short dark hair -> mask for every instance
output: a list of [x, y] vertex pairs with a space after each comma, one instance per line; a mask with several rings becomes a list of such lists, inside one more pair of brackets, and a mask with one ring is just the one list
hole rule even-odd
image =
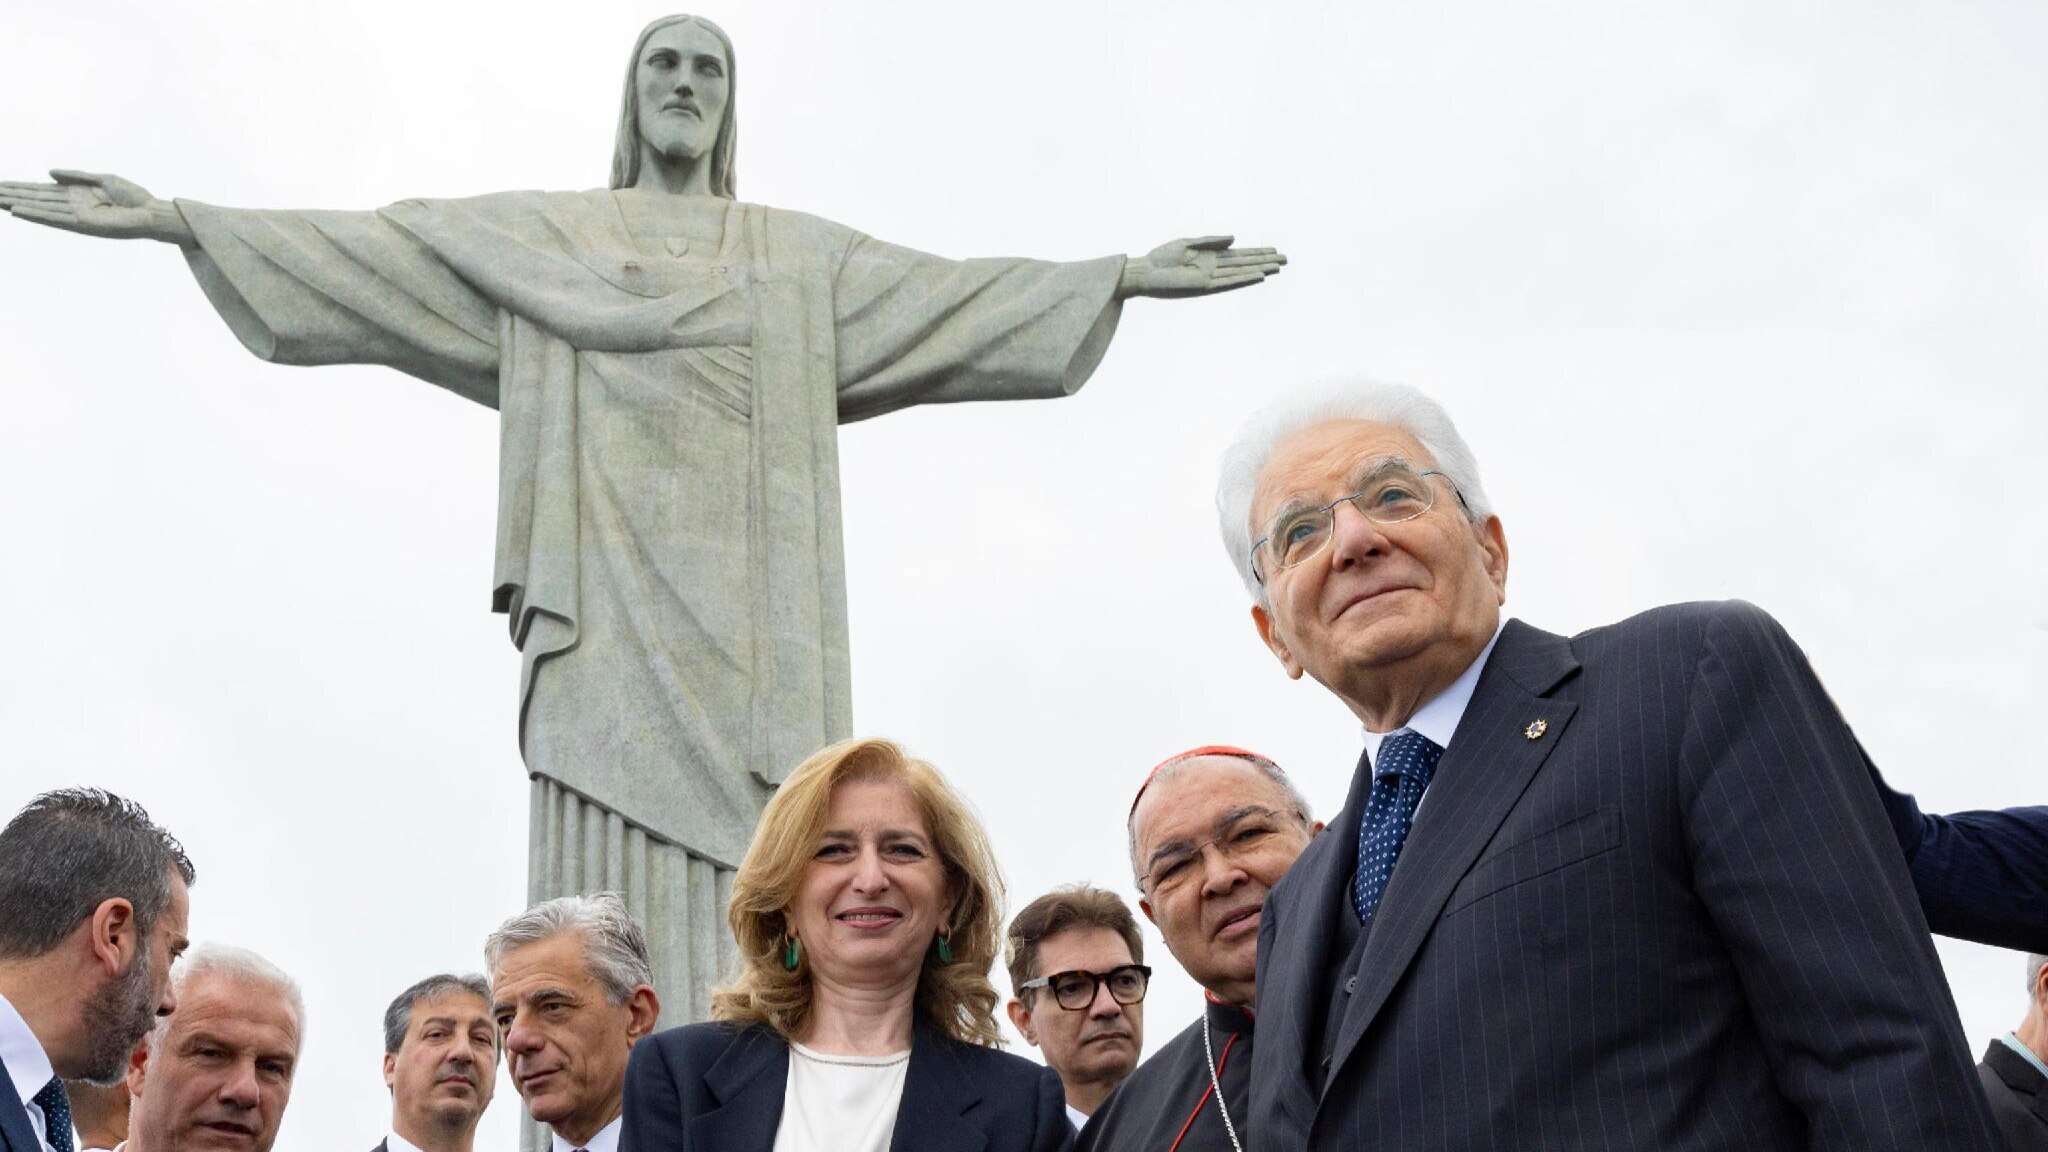
[[1013, 918], [1006, 935], [1006, 962], [1013, 992], [1023, 983], [1037, 977], [1040, 948], [1046, 939], [1075, 928], [1104, 928], [1116, 932], [1127, 945], [1133, 963], [1143, 963], [1143, 940], [1134, 918], [1125, 902], [1114, 892], [1082, 884], [1057, 889], [1032, 901]]
[[176, 838], [152, 822], [142, 805], [99, 789], [72, 787], [35, 796], [0, 832], [0, 959], [22, 959], [48, 954], [107, 899], [125, 898], [134, 906], [136, 927], [145, 940], [169, 902], [173, 870], [188, 887], [196, 880], [194, 867]]
[[480, 998], [488, 1009], [492, 1002], [492, 990], [487, 980], [482, 975], [442, 973], [420, 980], [399, 994], [388, 1006], [383, 1017], [385, 1052], [392, 1055], [398, 1052], [409, 1029], [413, 1011], [419, 1002], [454, 992], [463, 992]]

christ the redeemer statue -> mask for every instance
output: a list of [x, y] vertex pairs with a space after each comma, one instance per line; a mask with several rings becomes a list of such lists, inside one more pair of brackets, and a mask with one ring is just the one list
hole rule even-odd
[[1231, 249], [1229, 236], [1171, 242], [1144, 256], [1061, 264], [1019, 259], [947, 260], [887, 244], [826, 220], [735, 199], [735, 62], [729, 38], [708, 20], [675, 15], [642, 32], [629, 63], [610, 188], [583, 192], [513, 192], [449, 201], [406, 200], [373, 212], [235, 210], [158, 198], [122, 178], [57, 170], [54, 184], [0, 184], [0, 203], [17, 218], [99, 237], [156, 239], [180, 246], [199, 284], [231, 330], [259, 358], [290, 365], [382, 363], [500, 410], [502, 444], [494, 600], [522, 657], [519, 745], [533, 782], [531, 895], [620, 888], [651, 932], [663, 997], [698, 1012], [724, 965], [723, 899], [769, 789], [811, 751], [852, 731], [835, 426], [918, 404], [1065, 396], [1082, 385], [1105, 352], [1125, 298], [1200, 295], [1258, 283], [1285, 262], [1273, 249]]

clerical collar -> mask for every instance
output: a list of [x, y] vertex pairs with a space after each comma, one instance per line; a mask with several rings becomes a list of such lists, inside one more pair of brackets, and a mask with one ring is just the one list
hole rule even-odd
[[[1505, 626], [1507, 618], [1503, 617], [1490, 640], [1479, 655], [1456, 680], [1422, 705], [1403, 727], [1424, 736], [1441, 748], [1447, 749], [1458, 724], [1474, 693], [1477, 682]], [[1373, 763], [1377, 763], [1381, 743], [1392, 733], [1377, 733], [1362, 728], [1365, 748]]]
[[1250, 1034], [1253, 1030], [1253, 1016], [1250, 1011], [1222, 1000], [1205, 990], [1204, 995], [1206, 1016], [1211, 1029], [1219, 1033], [1230, 1034]]

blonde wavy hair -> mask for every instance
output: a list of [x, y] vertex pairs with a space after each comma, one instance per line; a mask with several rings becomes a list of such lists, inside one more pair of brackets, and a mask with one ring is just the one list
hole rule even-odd
[[1003, 883], [983, 828], [964, 801], [930, 763], [908, 756], [899, 745], [885, 739], [855, 739], [832, 744], [811, 756], [785, 780], [769, 802], [734, 883], [727, 915], [740, 953], [740, 970], [732, 982], [712, 993], [713, 1019], [767, 1025], [787, 1039], [801, 1035], [808, 1025], [812, 1004], [811, 972], [803, 961], [794, 972], [784, 968], [787, 914], [823, 836], [833, 789], [842, 782], [882, 779], [903, 782], [916, 799], [953, 893], [953, 905], [944, 927], [953, 961], [942, 964], [928, 948], [915, 996], [918, 1015], [945, 1036], [964, 1043], [1000, 1046], [994, 1012], [1000, 1000], [989, 978], [1002, 938]]

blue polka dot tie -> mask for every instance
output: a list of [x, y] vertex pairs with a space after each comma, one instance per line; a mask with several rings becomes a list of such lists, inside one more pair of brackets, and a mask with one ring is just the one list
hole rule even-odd
[[1352, 892], [1355, 911], [1362, 925], [1371, 923], [1408, 833], [1417, 807], [1444, 750], [1420, 734], [1404, 727], [1384, 739], [1373, 767], [1374, 778], [1360, 826], [1357, 862]]
[[31, 1099], [43, 1114], [46, 1143], [55, 1152], [73, 1152], [72, 1118], [67, 1097], [61, 1079], [54, 1077]]

